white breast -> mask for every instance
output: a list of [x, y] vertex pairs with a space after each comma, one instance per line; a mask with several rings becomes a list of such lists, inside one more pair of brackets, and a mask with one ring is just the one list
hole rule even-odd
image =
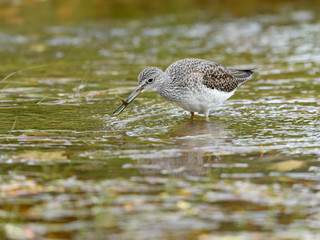
[[214, 109], [217, 107], [229, 98], [234, 94], [235, 90], [231, 92], [227, 92], [219, 91], [215, 89], [204, 88], [199, 92], [190, 92], [186, 95], [180, 100], [176, 102], [177, 105], [186, 110], [193, 112], [203, 113], [207, 115], [209, 114], [209, 111]]

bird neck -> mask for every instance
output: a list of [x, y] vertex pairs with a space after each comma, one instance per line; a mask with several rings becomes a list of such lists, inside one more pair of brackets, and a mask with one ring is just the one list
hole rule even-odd
[[170, 101], [176, 101], [178, 96], [177, 93], [176, 85], [173, 83], [173, 79], [165, 72], [164, 72], [162, 77], [161, 78], [161, 84], [159, 84], [159, 88], [157, 89], [157, 93], [166, 99]]

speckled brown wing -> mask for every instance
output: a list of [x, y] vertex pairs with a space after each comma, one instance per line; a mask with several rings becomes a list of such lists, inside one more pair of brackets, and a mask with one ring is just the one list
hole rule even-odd
[[203, 77], [202, 78], [202, 83], [207, 87], [211, 89], [215, 89], [221, 91], [227, 92], [231, 92], [235, 90], [239, 84], [239, 83], [236, 77], [230, 73], [230, 71], [225, 67], [219, 64], [211, 62], [207, 62], [198, 66], [194, 71], [198, 71], [198, 72], [202, 73]]
[[201, 59], [187, 58], [188, 59], [183, 59], [175, 62], [169, 66], [166, 70], [166, 72], [170, 77], [172, 80], [178, 84], [180, 84], [181, 81], [186, 81], [184, 80], [190, 77], [189, 75], [200, 65], [204, 62], [209, 62], [209, 61]]

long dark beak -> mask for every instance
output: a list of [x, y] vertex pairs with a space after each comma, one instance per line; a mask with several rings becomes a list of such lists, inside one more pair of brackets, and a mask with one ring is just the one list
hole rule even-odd
[[122, 103], [123, 104], [119, 105], [113, 113], [113, 114], [118, 115], [135, 99], [142, 91], [144, 88], [144, 86], [142, 85], [138, 87], [125, 99], [125, 100], [120, 97], [119, 98]]

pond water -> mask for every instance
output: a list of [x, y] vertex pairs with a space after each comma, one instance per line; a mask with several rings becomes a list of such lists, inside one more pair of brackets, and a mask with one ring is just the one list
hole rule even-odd
[[[1, 239], [182, 239], [212, 240], [221, 239], [320, 239], [320, 45], [320, 4], [315, 1], [247, 1], [243, 3], [220, 2], [164, 1], [160, 3], [147, 1], [21, 1], [0, 1], [0, 233]], [[243, 84], [227, 102], [211, 114], [210, 120], [198, 119], [190, 120], [189, 113], [166, 101], [154, 93], [144, 92], [118, 117], [111, 114], [119, 103], [117, 95], [125, 97], [137, 86], [137, 75], [145, 66], [156, 66], [164, 69], [174, 61], [188, 57], [204, 58], [232, 67], [257, 69], [254, 78]]]

